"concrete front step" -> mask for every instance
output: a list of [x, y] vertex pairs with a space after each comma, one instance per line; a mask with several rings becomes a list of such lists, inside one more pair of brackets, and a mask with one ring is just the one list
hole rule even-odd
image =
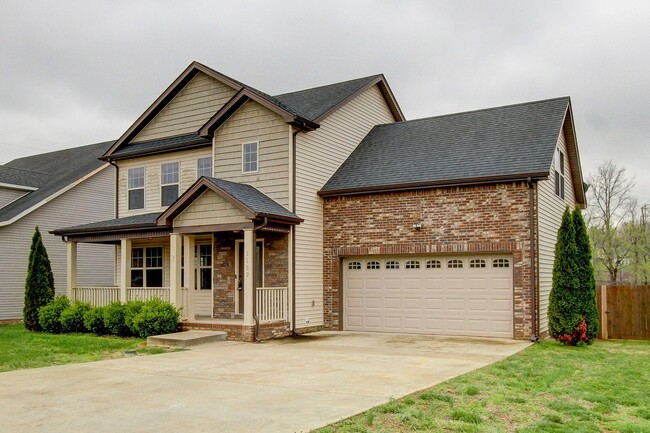
[[147, 338], [147, 345], [182, 348], [220, 341], [225, 341], [227, 338], [227, 333], [220, 331], [191, 330], [187, 331], [174, 333], [155, 336], [151, 336]]

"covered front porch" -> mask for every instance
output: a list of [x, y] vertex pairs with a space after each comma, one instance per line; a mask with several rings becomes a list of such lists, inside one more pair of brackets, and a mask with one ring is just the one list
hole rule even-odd
[[[210, 329], [227, 331], [230, 339], [249, 341], [279, 337], [291, 334], [292, 310], [292, 228], [302, 220], [291, 214], [282, 216], [272, 212], [261, 213], [236, 207], [238, 196], [230, 188], [232, 182], [211, 185], [217, 179], [202, 178], [163, 213], [140, 215], [59, 230], [55, 234], [63, 235], [68, 251], [67, 293], [70, 300], [87, 302], [93, 305], [105, 305], [117, 301], [124, 302], [157, 298], [169, 302], [181, 310], [182, 329]], [[83, 242], [116, 244], [116, 285], [111, 287], [86, 287], [78, 285], [76, 275], [77, 245]], [[258, 191], [245, 185], [247, 195], [262, 195]], [[224, 207], [236, 215], [223, 217]]]

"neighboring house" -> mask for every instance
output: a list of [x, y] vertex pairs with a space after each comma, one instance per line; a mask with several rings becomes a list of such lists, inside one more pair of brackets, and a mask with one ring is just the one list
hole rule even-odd
[[525, 338], [544, 329], [555, 235], [564, 206], [585, 203], [569, 98], [406, 122], [384, 76], [378, 75], [271, 97], [194, 61], [101, 158], [117, 166], [117, 218], [54, 230], [67, 240], [71, 269], [75, 268], [78, 244], [95, 243], [117, 245], [116, 286], [85, 288], [71, 272], [67, 286], [70, 297], [101, 303], [161, 297], [182, 308], [184, 328], [224, 329], [232, 339], [250, 340], [328, 329], [431, 333]]
[[[114, 193], [115, 173], [110, 165], [97, 159], [111, 146], [112, 142], [106, 142], [16, 159], [0, 167], [0, 320], [13, 320], [22, 318], [25, 282], [31, 241], [35, 226], [39, 226], [53, 270], [57, 294], [64, 294], [67, 276], [66, 261], [66, 246], [59, 237], [51, 235], [49, 231], [64, 225], [85, 223], [114, 216]], [[85, 285], [100, 285], [112, 284], [114, 280], [114, 247], [86, 245], [81, 251], [83, 256], [79, 261], [79, 278]]]

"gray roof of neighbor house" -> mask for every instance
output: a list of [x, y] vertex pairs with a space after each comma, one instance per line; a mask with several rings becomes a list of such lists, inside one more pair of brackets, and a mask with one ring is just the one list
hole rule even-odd
[[570, 97], [552, 99], [375, 126], [319, 192], [322, 196], [411, 188], [476, 183], [530, 177], [538, 179], [548, 177], [558, 138], [570, 105]]
[[50, 176], [49, 174], [28, 170], [10, 167], [6, 165], [0, 165], [0, 184], [4, 184], [27, 187], [26, 189], [37, 188], [43, 185]]
[[105, 142], [20, 158], [11, 161], [3, 166], [12, 169], [28, 170], [43, 175], [38, 179], [42, 180], [37, 190], [32, 191], [0, 209], [0, 224], [11, 220], [31, 208], [37, 205], [68, 186], [97, 169], [106, 163], [97, 159], [112, 145], [113, 141]]

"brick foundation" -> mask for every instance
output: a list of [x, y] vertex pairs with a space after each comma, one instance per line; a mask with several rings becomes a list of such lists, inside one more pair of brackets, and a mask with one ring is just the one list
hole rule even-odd
[[[250, 342], [254, 341], [255, 326], [239, 324], [221, 323], [201, 323], [183, 322], [181, 325], [181, 331], [194, 330], [206, 330], [223, 331], [227, 332], [227, 340]], [[267, 340], [285, 337], [291, 335], [292, 333], [288, 322], [275, 322], [273, 323], [259, 324], [258, 340]]]
[[[324, 204], [324, 313], [326, 329], [340, 329], [340, 265], [342, 257], [357, 255], [436, 254], [471, 253], [505, 253], [513, 255], [514, 316], [514, 338], [525, 339], [532, 334], [532, 325], [529, 192], [526, 182], [503, 184], [431, 189], [412, 191], [326, 198]], [[418, 231], [412, 226], [417, 223], [422, 225]]]

